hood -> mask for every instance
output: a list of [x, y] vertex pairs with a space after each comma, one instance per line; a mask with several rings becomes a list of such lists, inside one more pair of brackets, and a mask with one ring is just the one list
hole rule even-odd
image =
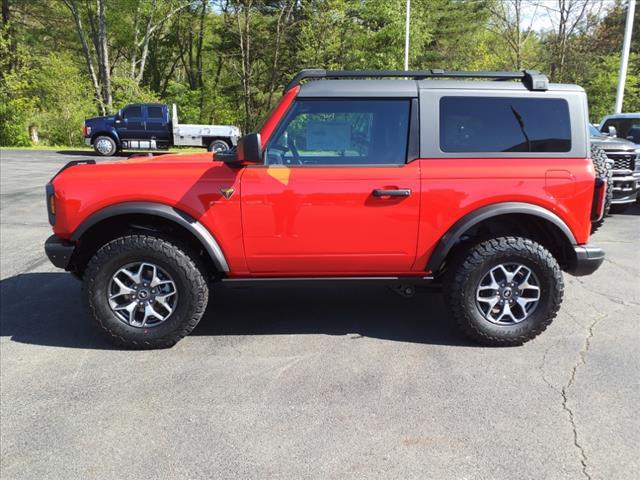
[[88, 125], [99, 124], [107, 122], [114, 121], [116, 117], [115, 115], [109, 115], [107, 116], [100, 116], [87, 119], [85, 119], [85, 124]]
[[591, 136], [590, 139], [591, 143], [596, 145], [606, 151], [610, 150], [623, 151], [635, 151], [637, 147], [634, 143], [628, 140], [616, 137], [611, 137], [604, 135], [598, 135], [596, 136]]

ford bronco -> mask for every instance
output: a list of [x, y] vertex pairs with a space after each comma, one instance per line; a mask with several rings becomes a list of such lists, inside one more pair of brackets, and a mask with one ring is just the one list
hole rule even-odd
[[604, 251], [588, 243], [593, 223], [601, 220], [607, 183], [595, 175], [589, 147], [587, 98], [582, 87], [549, 83], [547, 77], [536, 72], [366, 71], [329, 71], [313, 69], [300, 72], [287, 87], [281, 101], [259, 132], [242, 136], [235, 149], [213, 153], [168, 155], [96, 163], [91, 160], [69, 162], [46, 186], [47, 213], [54, 232], [44, 247], [54, 265], [80, 276], [89, 314], [116, 343], [133, 348], [169, 348], [194, 329], [206, 310], [211, 282], [364, 281], [402, 285], [406, 292], [419, 283], [441, 285], [453, 319], [465, 334], [486, 346], [520, 345], [541, 333], [557, 314], [563, 297], [563, 271], [573, 275], [589, 275], [603, 263]]

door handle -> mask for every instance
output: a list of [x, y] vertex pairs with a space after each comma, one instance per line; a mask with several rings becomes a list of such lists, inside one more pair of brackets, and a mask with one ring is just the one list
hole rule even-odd
[[372, 193], [376, 197], [407, 197], [411, 195], [411, 189], [374, 189]]

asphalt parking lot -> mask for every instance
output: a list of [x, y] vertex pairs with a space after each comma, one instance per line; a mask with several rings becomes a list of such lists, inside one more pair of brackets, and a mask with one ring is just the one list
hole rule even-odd
[[44, 184], [66, 161], [91, 156], [2, 149], [0, 153], [1, 200], [0, 439], [2, 479], [241, 478], [592, 479], [637, 479], [640, 471], [640, 295], [640, 207], [609, 218], [592, 240], [606, 249], [607, 260], [595, 276], [579, 278], [565, 276], [566, 292], [560, 315], [542, 336], [522, 347], [501, 349], [483, 348], [467, 343], [451, 328], [439, 293], [423, 292], [407, 300], [381, 287], [321, 287], [214, 289], [206, 316], [193, 333], [171, 350], [143, 352], [116, 350], [98, 334], [83, 312], [79, 281], [48, 264], [41, 246], [50, 232], [44, 204]]

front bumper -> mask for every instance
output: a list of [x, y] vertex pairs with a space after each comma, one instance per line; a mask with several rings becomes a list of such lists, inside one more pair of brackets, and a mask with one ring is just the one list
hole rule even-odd
[[600, 248], [596, 246], [588, 244], [583, 245], [578, 245], [574, 246], [575, 256], [574, 262], [567, 272], [574, 276], [581, 276], [590, 275], [598, 269], [604, 261], [605, 255], [604, 251]]
[[45, 241], [45, 253], [53, 265], [63, 269], [68, 270], [69, 265], [75, 249], [75, 244], [69, 242], [54, 235], [52, 235]]
[[626, 204], [635, 202], [638, 196], [638, 192], [640, 191], [640, 177], [638, 174], [626, 173], [621, 175], [615, 173], [612, 177], [613, 187], [613, 193], [612, 204]]

